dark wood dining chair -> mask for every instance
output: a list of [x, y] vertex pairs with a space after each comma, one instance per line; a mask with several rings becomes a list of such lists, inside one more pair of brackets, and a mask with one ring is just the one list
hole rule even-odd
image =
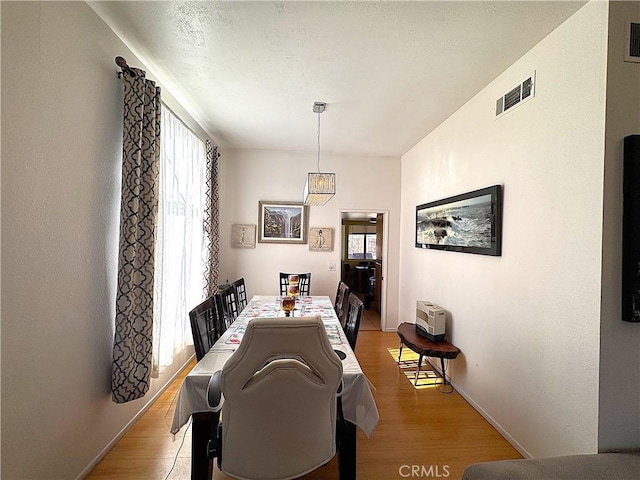
[[235, 288], [233, 284], [226, 284], [226, 285], [219, 287], [217, 294], [221, 295], [223, 302], [223, 306], [224, 312], [228, 318], [225, 319], [228, 327], [237, 317], [240, 311], [238, 307], [236, 292]]
[[358, 274], [356, 270], [348, 263], [344, 263], [343, 272], [343, 276], [342, 280], [348, 285], [351, 290], [357, 285], [358, 279]]
[[340, 281], [337, 288], [336, 297], [334, 304], [334, 308], [337, 316], [341, 323], [344, 329], [345, 314], [347, 309], [347, 304], [350, 291], [349, 286], [344, 282]]
[[215, 325], [218, 337], [222, 335], [231, 325], [235, 320], [238, 314], [237, 305], [235, 302], [234, 290], [231, 285], [227, 285], [214, 294], [214, 298], [216, 309]]
[[217, 310], [215, 298], [211, 296], [204, 301], [189, 312], [190, 321], [193, 338], [196, 357], [198, 361], [203, 358], [213, 345], [219, 336], [217, 328]]
[[364, 308], [363, 302], [354, 294], [350, 292], [349, 296], [348, 307], [346, 314], [345, 322], [343, 327], [347, 338], [352, 349], [355, 351], [357, 338], [361, 319]]
[[239, 314], [245, 308], [248, 303], [244, 278], [240, 278], [231, 284], [234, 288], [238, 312]]
[[299, 279], [299, 294], [302, 296], [310, 295], [310, 287], [311, 273], [288, 273], [280, 272], [280, 295], [284, 296], [287, 295], [287, 290], [289, 283], [288, 279], [289, 275], [298, 275]]

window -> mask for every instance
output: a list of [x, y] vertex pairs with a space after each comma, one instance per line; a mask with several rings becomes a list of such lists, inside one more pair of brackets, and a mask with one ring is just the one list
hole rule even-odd
[[348, 260], [364, 259], [371, 260], [376, 259], [376, 234], [366, 233], [351, 233], [348, 235], [347, 248], [348, 248], [347, 255]]
[[160, 166], [158, 218], [156, 245], [155, 276], [154, 291], [153, 371], [156, 376], [160, 368], [171, 364], [175, 355], [193, 343], [188, 314], [190, 310], [203, 300], [204, 280], [204, 267], [202, 259], [204, 240], [203, 222], [206, 172], [206, 155], [204, 143], [175, 116], [168, 108], [164, 107], [162, 111], [161, 157]]

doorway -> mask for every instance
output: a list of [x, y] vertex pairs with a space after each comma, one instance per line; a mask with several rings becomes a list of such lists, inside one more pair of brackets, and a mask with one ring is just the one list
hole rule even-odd
[[387, 226], [386, 218], [389, 211], [351, 210], [341, 210], [340, 215], [341, 228], [339, 238], [341, 256], [340, 269], [340, 279], [349, 285], [350, 291], [357, 295], [365, 305], [360, 327], [361, 330], [384, 330], [386, 314], [386, 287], [385, 283], [386, 267], [385, 261], [387, 245]]

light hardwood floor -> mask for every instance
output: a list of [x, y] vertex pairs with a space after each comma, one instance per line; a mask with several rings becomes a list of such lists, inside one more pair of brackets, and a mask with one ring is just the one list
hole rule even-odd
[[[364, 308], [360, 324], [359, 331], [375, 330], [380, 331], [380, 313], [372, 307], [368, 309]], [[363, 301], [364, 297], [364, 293], [357, 293], [356, 295]]]
[[376, 311], [371, 308], [363, 310], [363, 314], [361, 318], [361, 324], [360, 322], [359, 332], [365, 331], [372, 330], [380, 331], [380, 314]]
[[[380, 416], [379, 424], [369, 439], [358, 429], [358, 447], [357, 467], [359, 479], [386, 480], [409, 478], [410, 468], [417, 466], [422, 478], [436, 478], [459, 479], [468, 464], [482, 461], [521, 458], [520, 454], [474, 409], [456, 392], [446, 394], [441, 379], [432, 372], [425, 372], [422, 382], [438, 381], [438, 386], [414, 386], [412, 382], [417, 356], [407, 349], [403, 350], [403, 364], [399, 367], [396, 362], [399, 341], [397, 334], [371, 330], [366, 330], [359, 333], [356, 354], [365, 373], [376, 389], [374, 393]], [[190, 429], [186, 430], [185, 441], [178, 453], [186, 426], [174, 438], [169, 432], [174, 406], [173, 402], [183, 378], [181, 375], [114, 447], [87, 477], [91, 480], [117, 479], [122, 480], [189, 479], [190, 467]], [[321, 480], [338, 479], [336, 459], [304, 477], [309, 480]], [[213, 479], [228, 479], [215, 467]], [[167, 477], [177, 455], [177, 461], [172, 473]]]

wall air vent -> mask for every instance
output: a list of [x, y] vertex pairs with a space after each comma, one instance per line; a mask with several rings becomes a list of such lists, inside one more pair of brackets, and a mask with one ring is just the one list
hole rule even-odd
[[640, 23], [630, 22], [627, 29], [626, 39], [625, 46], [625, 62], [633, 62], [640, 63]]
[[535, 70], [529, 77], [496, 100], [496, 118], [500, 117], [515, 107], [534, 97], [535, 91]]

